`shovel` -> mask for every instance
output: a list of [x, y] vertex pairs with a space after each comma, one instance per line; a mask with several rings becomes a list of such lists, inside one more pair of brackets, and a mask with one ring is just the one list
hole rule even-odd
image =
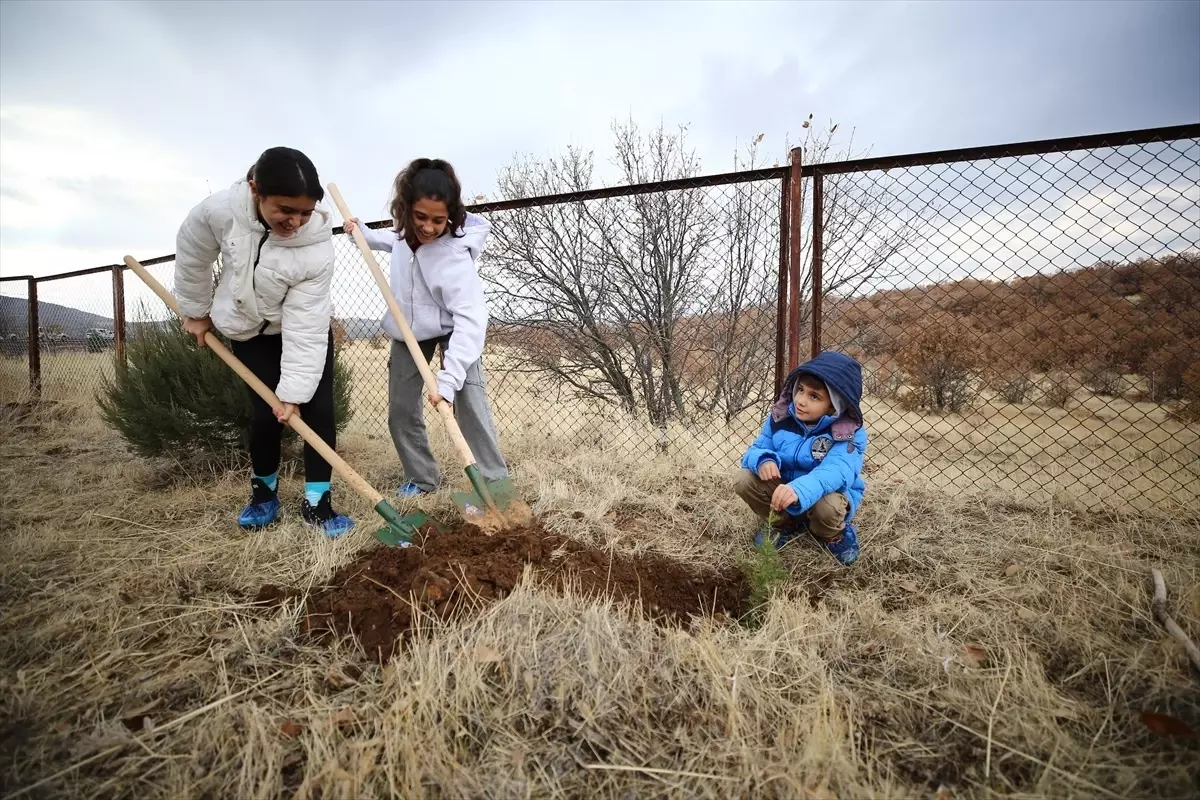
[[[337, 471], [355, 491], [369, 501], [387, 524], [372, 535], [386, 545], [406, 547], [411, 543], [418, 528], [430, 519], [424, 513], [418, 513], [402, 516], [369, 484], [359, 475], [302, 420], [299, 415], [293, 414], [287, 423]], [[261, 397], [274, 409], [280, 408], [283, 402], [210, 331], [205, 335], [205, 343]], [[127, 256], [123, 260], [167, 305], [177, 316], [181, 316], [175, 298], [134, 258]]]
[[[510, 478], [486, 480], [482, 477], [469, 446], [459, 429], [452, 405], [443, 399], [436, 407], [464, 464], [464, 471], [474, 491], [452, 493], [452, 500], [467, 520], [489, 534], [502, 530], [528, 526], [533, 520], [532, 511], [519, 496]], [[400, 330], [410, 353], [422, 375], [427, 391], [432, 393], [437, 391], [437, 383], [375, 257], [361, 231], [356, 228], [352, 236], [362, 252]], [[329, 183], [328, 190], [345, 221], [353, 217], [335, 184]]]

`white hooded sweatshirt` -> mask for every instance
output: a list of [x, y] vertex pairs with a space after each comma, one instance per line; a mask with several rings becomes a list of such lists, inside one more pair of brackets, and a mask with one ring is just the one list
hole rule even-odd
[[[310, 219], [289, 238], [279, 237], [261, 224], [248, 182], [242, 178], [228, 189], [214, 193], [192, 209], [178, 231], [174, 281], [180, 314], [195, 319], [211, 316], [214, 327], [231, 339], [243, 342], [261, 334], [282, 334], [281, 378], [274, 390], [281, 401], [302, 404], [311, 400], [324, 370], [332, 308], [330, 289], [334, 266], [331, 214], [318, 206]], [[222, 263], [221, 276], [213, 295], [213, 266], [219, 254]]]
[[[437, 374], [439, 395], [453, 404], [456, 392], [462, 388], [468, 368], [481, 358], [489, 318], [483, 286], [476, 265], [490, 231], [490, 224], [481, 216], [468, 213], [461, 234], [457, 237], [448, 232], [431, 243], [421, 245], [415, 253], [392, 229], [371, 230], [364, 226], [359, 227], [372, 250], [390, 251], [390, 286], [403, 314], [418, 342], [434, 339], [453, 333], [445, 355], [445, 368]], [[384, 329], [395, 341], [403, 341], [404, 337], [388, 309], [381, 320]]]

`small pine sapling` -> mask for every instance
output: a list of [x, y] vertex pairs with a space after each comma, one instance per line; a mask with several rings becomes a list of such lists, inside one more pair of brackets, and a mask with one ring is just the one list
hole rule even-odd
[[[747, 628], [755, 629], [760, 626], [768, 603], [778, 586], [786, 580], [789, 574], [783, 564], [773, 538], [768, 535], [762, 545], [755, 548], [755, 555], [742, 559], [739, 566], [751, 587], [748, 610], [742, 621]], [[766, 524], [769, 530], [773, 530], [778, 522], [776, 512], [772, 510], [769, 515]]]

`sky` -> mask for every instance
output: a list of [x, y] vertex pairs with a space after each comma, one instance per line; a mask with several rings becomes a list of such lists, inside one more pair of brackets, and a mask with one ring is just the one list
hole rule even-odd
[[613, 183], [611, 122], [630, 118], [642, 127], [686, 125], [706, 173], [729, 171], [734, 149], [759, 133], [773, 159], [800, 136], [804, 118], [836, 122], [857, 148], [881, 155], [1200, 122], [1200, 1], [948, 2], [513, 2], [144, 2], [0, 0], [0, 275], [41, 275], [172, 253], [176, 229], [192, 206], [242, 176], [261, 151], [276, 144], [300, 148], [313, 159], [324, 183], [336, 182], [356, 217], [384, 219], [392, 178], [415, 156], [445, 157], [456, 166], [468, 195], [494, 193], [498, 172], [519, 153], [544, 158], [574, 146], [596, 151], [597, 182]]

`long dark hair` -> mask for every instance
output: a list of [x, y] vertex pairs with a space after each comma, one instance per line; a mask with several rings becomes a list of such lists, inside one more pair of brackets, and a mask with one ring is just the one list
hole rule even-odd
[[305, 154], [298, 150], [286, 147], [275, 147], [265, 150], [246, 175], [247, 180], [254, 180], [258, 196], [263, 199], [270, 196], [307, 197], [319, 202], [325, 197], [315, 166]]
[[448, 212], [448, 230], [452, 236], [461, 236], [460, 230], [465, 226], [466, 211], [462, 200], [460, 183], [452, 166], [446, 160], [438, 159], [418, 158], [409, 163], [396, 177], [393, 188], [393, 196], [390, 209], [394, 221], [396, 234], [406, 236], [412, 206], [420, 199], [427, 198], [444, 202]]

